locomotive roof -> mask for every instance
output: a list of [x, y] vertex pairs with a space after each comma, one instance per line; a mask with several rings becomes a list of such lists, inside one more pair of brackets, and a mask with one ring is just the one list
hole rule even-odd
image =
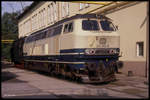
[[71, 20], [82, 18], [91, 18], [104, 19], [111, 19], [103, 15], [91, 14], [77, 14], [73, 16], [68, 18], [63, 19], [55, 23], [54, 25], [60, 24]]
[[73, 16], [68, 18], [63, 19], [48, 27], [43, 29], [31, 34], [31, 35], [36, 34], [42, 31], [46, 30], [50, 28], [58, 25], [71, 20], [82, 18], [90, 18], [103, 19], [109, 19], [109, 20], [111, 19], [103, 15], [91, 14], [77, 14]]

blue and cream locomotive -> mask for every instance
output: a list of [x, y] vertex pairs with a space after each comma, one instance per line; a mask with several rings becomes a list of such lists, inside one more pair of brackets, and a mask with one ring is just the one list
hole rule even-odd
[[116, 28], [110, 19], [105, 16], [93, 14], [77, 14], [77, 15], [61, 20], [50, 26], [46, 28], [36, 32], [24, 38], [23, 48], [21, 49], [23, 53], [22, 54], [24, 64], [25, 68], [31, 68], [46, 71], [50, 73], [52, 75], [61, 75], [69, 77], [75, 79], [80, 79], [84, 82], [93, 82], [91, 83], [100, 82], [111, 81], [115, 79], [114, 68], [119, 66], [121, 62], [118, 60], [120, 51], [119, 47], [120, 43], [120, 37], [118, 33]]

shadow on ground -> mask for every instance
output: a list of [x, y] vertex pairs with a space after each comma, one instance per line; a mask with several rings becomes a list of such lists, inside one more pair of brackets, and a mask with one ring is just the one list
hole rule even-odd
[[[18, 76], [14, 73], [7, 71], [2, 71], [1, 75], [1, 81], [3, 82], [7, 82], [5, 81], [10, 82], [25, 82], [23, 81], [16, 79]], [[1, 61], [1, 66], [2, 70], [4, 69], [13, 68], [14, 66], [11, 62], [3, 61]]]
[[6, 71], [2, 72], [1, 77], [1, 81], [4, 82], [9, 80], [14, 79], [18, 76], [10, 72], [4, 72]]

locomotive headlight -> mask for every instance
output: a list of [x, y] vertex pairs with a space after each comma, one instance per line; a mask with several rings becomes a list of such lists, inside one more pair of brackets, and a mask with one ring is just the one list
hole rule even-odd
[[117, 49], [110, 49], [109, 52], [111, 54], [118, 54], [119, 52], [119, 50]]
[[117, 53], [116, 49], [110, 49], [109, 52], [111, 54]]
[[96, 54], [95, 53], [95, 50], [93, 49], [86, 49], [85, 52], [85, 54], [92, 55]]
[[117, 50], [115, 48], [114, 51], [115, 55], [117, 52]]

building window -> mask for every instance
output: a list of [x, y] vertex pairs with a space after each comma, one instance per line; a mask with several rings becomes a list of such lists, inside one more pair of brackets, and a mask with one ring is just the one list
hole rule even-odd
[[37, 14], [35, 14], [34, 17], [33, 15], [31, 20], [32, 26], [32, 30], [33, 32], [36, 28], [37, 30], [37, 20], [38, 22], [37, 18]]
[[44, 25], [44, 9], [43, 9], [41, 14], [42, 18], [42, 28]]
[[48, 22], [49, 24], [53, 22], [53, 11], [52, 4], [49, 4], [48, 7]]
[[68, 16], [69, 14], [69, 3], [67, 2], [62, 2], [62, 16], [63, 18]]
[[80, 4], [80, 9], [79, 10], [85, 9], [85, 8], [89, 7], [89, 4], [81, 3]]
[[32, 21], [31, 19], [32, 23], [32, 32], [34, 29], [34, 25], [35, 27], [34, 22], [34, 16], [32, 16]]
[[53, 3], [51, 3], [50, 7], [51, 11], [50, 9], [51, 15], [51, 23], [55, 22], [54, 21], [54, 14]]
[[39, 28], [38, 27], [38, 22], [37, 13], [35, 16], [35, 29]]
[[39, 13], [39, 29], [41, 26], [41, 10]]
[[46, 21], [47, 23], [46, 19], [47, 15], [46, 14], [46, 9], [44, 7], [43, 12], [43, 26], [44, 26], [47, 24]]
[[84, 8], [83, 6], [85, 5], [82, 3], [80, 3], [80, 10]]
[[47, 12], [48, 16], [48, 25], [51, 21], [50, 16], [51, 16], [50, 9], [50, 5], [48, 5], [48, 11], [47, 9], [48, 13]]
[[58, 18], [57, 13], [57, 7], [56, 3], [53, 3], [54, 16], [54, 21], [57, 21], [57, 16]]
[[144, 42], [137, 42], [136, 45], [137, 49], [136, 47], [137, 51], [137, 56], [144, 56]]
[[70, 15], [69, 14], [69, 4], [70, 3], [66, 2], [66, 16]]

